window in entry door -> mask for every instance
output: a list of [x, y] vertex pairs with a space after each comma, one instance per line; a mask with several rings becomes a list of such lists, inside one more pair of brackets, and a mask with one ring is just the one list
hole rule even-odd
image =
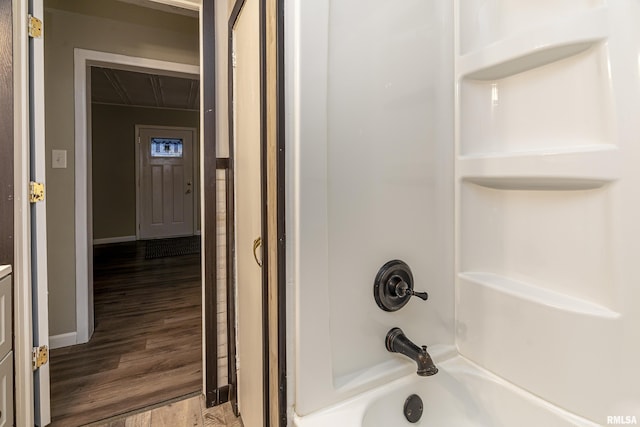
[[161, 138], [151, 137], [151, 157], [172, 158], [183, 158], [183, 140], [176, 138]]

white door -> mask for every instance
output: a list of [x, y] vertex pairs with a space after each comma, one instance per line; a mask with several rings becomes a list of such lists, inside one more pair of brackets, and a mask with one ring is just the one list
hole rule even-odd
[[[46, 197], [45, 200], [33, 203], [31, 207], [31, 248], [33, 315], [33, 347], [49, 346], [48, 309], [46, 218]], [[29, 38], [29, 48], [31, 61], [29, 65], [30, 117], [30, 141], [31, 157], [30, 180], [45, 184], [45, 127], [44, 104], [44, 32], [40, 38]], [[49, 362], [34, 371], [34, 413], [36, 426], [46, 426], [51, 422]], [[42, 18], [44, 14], [42, 0], [33, 0], [31, 14], [36, 17]]]
[[146, 239], [181, 236], [194, 234], [194, 208], [193, 139], [194, 130], [170, 128], [138, 126], [139, 165], [138, 174], [139, 183], [137, 195], [139, 230], [138, 228], [138, 239]]
[[237, 311], [237, 341], [238, 405], [245, 427], [260, 427], [264, 425], [263, 414], [263, 357], [262, 292], [261, 269], [257, 262], [261, 260], [261, 247], [257, 247], [257, 239], [261, 237], [260, 142], [260, 102], [259, 27], [259, 0], [247, 0], [236, 22], [233, 32], [233, 40], [236, 61], [233, 78], [234, 104], [234, 166], [236, 222], [235, 251], [236, 257]]

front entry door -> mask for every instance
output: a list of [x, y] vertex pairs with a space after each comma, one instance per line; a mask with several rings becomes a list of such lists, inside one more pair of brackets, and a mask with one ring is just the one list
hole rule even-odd
[[194, 195], [193, 152], [194, 130], [184, 129], [138, 126], [139, 165], [138, 180], [138, 239], [148, 239], [181, 236], [194, 234]]
[[263, 353], [262, 290], [261, 253], [260, 240], [262, 236], [261, 221], [261, 167], [260, 102], [259, 0], [246, 0], [233, 26], [232, 39], [235, 61], [233, 72], [233, 133], [236, 224], [235, 249], [236, 255], [237, 315], [237, 359], [238, 405], [245, 427], [260, 427], [264, 426]]

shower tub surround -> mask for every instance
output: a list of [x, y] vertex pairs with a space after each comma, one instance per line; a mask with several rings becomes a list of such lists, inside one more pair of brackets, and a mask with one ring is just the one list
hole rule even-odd
[[[296, 426], [409, 426], [402, 413], [403, 402], [413, 392], [423, 397], [424, 413], [417, 426], [590, 426], [640, 419], [640, 273], [636, 266], [640, 245], [640, 200], [638, 191], [640, 155], [640, 3], [634, 0], [465, 0], [403, 0], [289, 0], [286, 5], [286, 62], [288, 246], [288, 328], [289, 414]], [[427, 302], [414, 298], [397, 312], [382, 312], [370, 291], [378, 268], [391, 259], [401, 259], [412, 267], [416, 290], [429, 293]], [[385, 334], [393, 327], [400, 327], [417, 346], [426, 345], [440, 372], [426, 379], [415, 375], [415, 363], [385, 350]]]

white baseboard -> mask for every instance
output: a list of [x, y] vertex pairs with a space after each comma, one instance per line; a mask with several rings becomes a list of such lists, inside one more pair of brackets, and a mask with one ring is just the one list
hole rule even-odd
[[136, 236], [134, 235], [132, 236], [123, 236], [107, 238], [95, 239], [93, 240], [93, 244], [96, 245], [115, 243], [119, 243], [126, 242], [136, 241]]
[[50, 349], [53, 349], [65, 347], [77, 344], [77, 332], [71, 332], [69, 333], [61, 334], [49, 337], [49, 345]]

